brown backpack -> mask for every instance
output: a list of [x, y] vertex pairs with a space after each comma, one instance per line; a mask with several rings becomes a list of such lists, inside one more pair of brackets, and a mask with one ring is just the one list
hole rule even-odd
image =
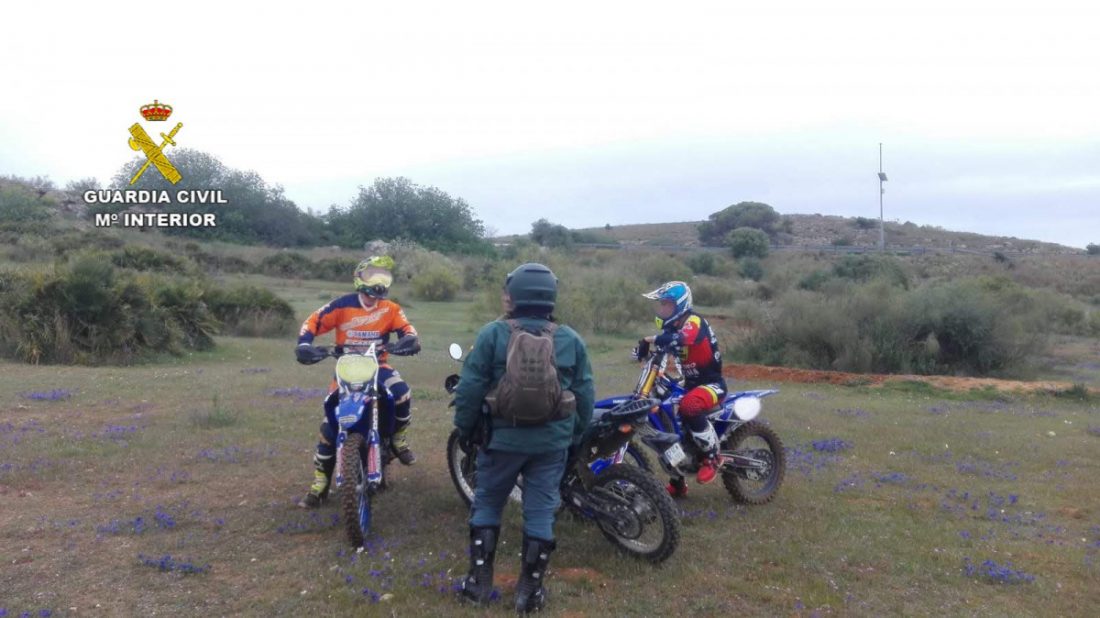
[[555, 360], [554, 335], [558, 327], [556, 323], [549, 322], [536, 333], [523, 329], [517, 320], [511, 319], [506, 321], [510, 329], [505, 373], [486, 397], [492, 416], [515, 426], [532, 426], [566, 418], [574, 412], [576, 407], [575, 398], [572, 392], [562, 390]]

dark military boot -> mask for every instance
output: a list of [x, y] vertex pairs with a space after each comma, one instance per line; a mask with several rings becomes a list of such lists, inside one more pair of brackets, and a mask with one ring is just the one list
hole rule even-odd
[[546, 598], [546, 592], [543, 584], [549, 561], [550, 555], [556, 547], [556, 542], [529, 537], [525, 535], [523, 541], [523, 553], [521, 557], [521, 573], [516, 586], [515, 608], [518, 613], [527, 613], [543, 609]]
[[500, 527], [484, 527], [470, 526], [470, 562], [469, 573], [463, 580], [460, 595], [461, 600], [480, 605], [489, 604], [493, 591], [493, 577], [495, 553]]

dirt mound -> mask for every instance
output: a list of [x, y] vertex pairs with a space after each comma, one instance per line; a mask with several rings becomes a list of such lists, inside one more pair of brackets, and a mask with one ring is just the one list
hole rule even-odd
[[[1072, 383], [1052, 381], [1023, 381], [982, 378], [940, 376], [863, 374], [834, 371], [801, 369], [745, 364], [731, 364], [725, 366], [723, 374], [736, 380], [769, 381], [804, 383], [822, 383], [840, 385], [880, 385], [887, 382], [922, 382], [941, 389], [955, 391], [968, 391], [974, 389], [993, 389], [1004, 392], [1050, 392], [1067, 390], [1073, 387]], [[1100, 394], [1099, 389], [1089, 389], [1094, 393]]]

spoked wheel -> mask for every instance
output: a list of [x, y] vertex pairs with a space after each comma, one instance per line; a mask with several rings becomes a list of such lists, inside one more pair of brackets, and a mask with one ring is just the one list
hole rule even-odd
[[349, 541], [355, 547], [362, 547], [371, 523], [371, 495], [366, 483], [366, 469], [364, 463], [364, 436], [353, 433], [348, 435], [342, 447], [341, 457], [342, 467], [340, 471], [343, 485], [340, 489], [340, 498], [345, 526]]
[[675, 507], [666, 491], [651, 475], [632, 465], [614, 465], [597, 476], [591, 490], [593, 495], [613, 504], [611, 516], [600, 514], [596, 518], [600, 531], [613, 543], [626, 552], [654, 563], [662, 562], [673, 554], [679, 543], [680, 526]]
[[770, 427], [756, 422], [749, 422], [739, 428], [723, 443], [721, 453], [725, 462], [721, 473], [725, 487], [736, 502], [755, 505], [765, 504], [774, 498], [785, 476], [785, 455], [781, 440]]
[[[451, 433], [447, 443], [447, 457], [448, 469], [453, 483], [459, 495], [468, 506], [472, 504], [476, 487], [476, 464], [477, 450], [468, 454], [463, 451], [459, 444], [459, 433], [457, 429]], [[517, 479], [516, 485], [509, 496], [510, 501], [522, 503], [522, 485], [523, 481], [522, 476]]]

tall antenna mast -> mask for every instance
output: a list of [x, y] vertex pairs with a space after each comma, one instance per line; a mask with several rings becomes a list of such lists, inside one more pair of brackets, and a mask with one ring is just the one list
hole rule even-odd
[[884, 182], [888, 181], [887, 176], [883, 171], [882, 154], [882, 144], [880, 141], [879, 146], [880, 169], [878, 175], [880, 182], [880, 224], [879, 247], [879, 251], [884, 251], [885, 247], [884, 225], [883, 208]]

